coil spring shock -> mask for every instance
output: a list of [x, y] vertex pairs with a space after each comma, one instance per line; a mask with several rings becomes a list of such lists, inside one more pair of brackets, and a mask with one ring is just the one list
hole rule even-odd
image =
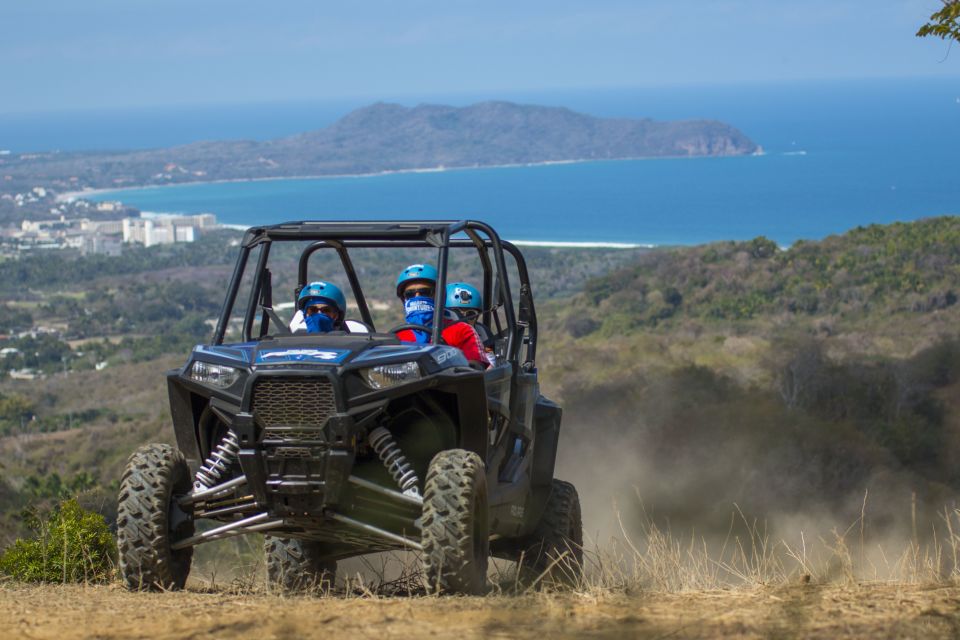
[[380, 458], [387, 470], [400, 487], [404, 494], [412, 496], [419, 496], [419, 480], [412, 466], [406, 459], [391, 433], [385, 427], [377, 427], [368, 436], [370, 445]]
[[230, 428], [224, 437], [216, 446], [204, 463], [195, 474], [194, 490], [201, 490], [215, 486], [231, 464], [237, 460], [240, 448], [237, 434]]

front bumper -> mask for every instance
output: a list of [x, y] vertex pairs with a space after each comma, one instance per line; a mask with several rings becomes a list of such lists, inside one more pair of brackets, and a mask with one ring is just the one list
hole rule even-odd
[[324, 371], [283, 369], [254, 372], [249, 378], [243, 395], [244, 401], [232, 424], [241, 445], [239, 456], [241, 467], [254, 498], [274, 517], [316, 516], [322, 514], [324, 509], [339, 503], [365, 431], [353, 416], [344, 411], [343, 394], [336, 377]]
[[320, 514], [324, 508], [338, 503], [354, 463], [358, 433], [354, 419], [348, 415], [331, 415], [322, 428], [315, 430], [316, 436], [309, 439], [262, 437], [258, 443], [258, 428], [251, 414], [241, 413], [235, 417], [234, 428], [243, 443], [251, 443], [255, 446], [241, 448], [239, 455], [241, 467], [254, 498], [267, 509], [271, 516], [308, 516]]

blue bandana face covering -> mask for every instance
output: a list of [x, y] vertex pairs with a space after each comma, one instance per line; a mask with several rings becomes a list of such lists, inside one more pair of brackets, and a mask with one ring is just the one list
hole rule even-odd
[[305, 316], [304, 319], [308, 333], [325, 333], [333, 330], [334, 322], [332, 318], [322, 313], [314, 313], [313, 315]]
[[[432, 326], [432, 322], [435, 308], [435, 304], [433, 298], [418, 296], [404, 302], [405, 317], [407, 323], [422, 325], [428, 328]], [[427, 343], [429, 340], [429, 334], [424, 331], [415, 330], [416, 343]]]

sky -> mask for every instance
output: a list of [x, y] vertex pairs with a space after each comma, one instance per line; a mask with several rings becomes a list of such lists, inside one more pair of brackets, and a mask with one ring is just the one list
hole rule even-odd
[[83, 109], [360, 98], [387, 99], [408, 96], [483, 92], [750, 83], [837, 78], [960, 76], [960, 47], [951, 52], [944, 41], [913, 36], [920, 24], [941, 6], [939, 0], [481, 0], [388, 0], [255, 2], [244, 0], [5, 0], [0, 3], [0, 114]]

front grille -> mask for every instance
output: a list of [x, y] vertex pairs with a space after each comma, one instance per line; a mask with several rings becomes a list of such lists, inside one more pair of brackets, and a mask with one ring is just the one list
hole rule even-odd
[[279, 446], [270, 451], [271, 458], [296, 459], [311, 459], [315, 454], [315, 450], [308, 447], [297, 447]]
[[292, 429], [275, 426], [270, 426], [265, 429], [266, 432], [265, 437], [273, 440], [279, 440], [285, 442], [300, 442], [313, 444], [317, 444], [326, 442], [323, 431], [319, 428], [306, 430], [307, 429]]
[[268, 430], [272, 427], [306, 427], [323, 425], [328, 416], [336, 412], [336, 404], [333, 386], [328, 379], [321, 377], [304, 377], [270, 376], [260, 378], [254, 383], [252, 405], [252, 411], [255, 418], [261, 426]]

